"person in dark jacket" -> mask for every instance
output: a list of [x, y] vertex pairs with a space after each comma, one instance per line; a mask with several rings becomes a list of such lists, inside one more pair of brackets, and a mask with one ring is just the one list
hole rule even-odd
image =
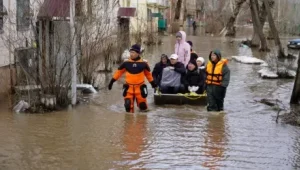
[[167, 55], [166, 54], [163, 54], [162, 53], [161, 58], [160, 62], [156, 63], [156, 64], [153, 70], [152, 75], [156, 84], [159, 86], [160, 86], [160, 83], [162, 76], [163, 69], [168, 66], [169, 66], [170, 62], [170, 60], [169, 60]]
[[172, 94], [176, 94], [184, 91], [184, 85], [183, 87], [184, 79], [184, 78], [186, 71], [184, 64], [180, 62], [178, 62], [178, 55], [176, 54], [172, 54], [170, 57], [170, 65], [167, 67], [163, 69], [162, 77], [161, 82], [161, 86], [160, 88], [162, 93]]
[[201, 76], [199, 71], [198, 68], [196, 61], [192, 60], [191, 60], [188, 65], [188, 69], [186, 74], [185, 77], [185, 86], [186, 92], [194, 92], [198, 94], [202, 94], [203, 92], [203, 87], [205, 79]]
[[206, 87], [206, 82], [205, 84], [206, 76], [205, 63], [205, 59], [202, 57], [198, 57], [196, 61], [197, 63], [198, 69], [200, 76], [204, 81], [203, 80], [203, 84], [201, 84], [200, 88], [203, 88], [198, 90], [202, 93], [201, 94], [205, 91]]
[[195, 60], [196, 61], [198, 57], [197, 53], [194, 51], [193, 51], [192, 47], [193, 49], [193, 45], [192, 41], [188, 41], [186, 42], [190, 45], [191, 49], [190, 61], [193, 60]]
[[228, 60], [226, 59], [222, 59], [220, 50], [215, 50], [210, 52], [208, 63], [206, 67], [206, 84], [207, 96], [208, 102], [207, 111], [223, 111], [224, 109], [224, 100], [226, 93], [226, 91], [230, 81], [230, 71], [227, 64], [228, 64]]

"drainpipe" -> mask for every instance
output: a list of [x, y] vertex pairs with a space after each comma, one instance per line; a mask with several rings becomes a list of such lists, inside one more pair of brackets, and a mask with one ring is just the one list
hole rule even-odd
[[71, 102], [73, 106], [76, 105], [77, 101], [76, 102], [77, 96], [77, 91], [76, 87], [77, 81], [77, 64], [76, 47], [76, 43], [75, 26], [75, 0], [70, 0], [70, 24], [71, 42], [71, 98], [72, 98]]

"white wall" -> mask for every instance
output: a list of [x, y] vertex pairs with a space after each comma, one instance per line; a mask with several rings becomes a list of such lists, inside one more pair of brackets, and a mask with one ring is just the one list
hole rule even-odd
[[132, 17], [130, 20], [130, 26], [131, 26], [130, 30], [132, 33], [140, 31], [144, 32], [147, 28], [147, 1], [145, 0], [131, 0], [131, 4], [130, 2], [131, 7], [135, 7], [136, 9], [136, 17]]
[[[30, 31], [17, 32], [16, 27], [16, 17], [17, 7], [16, 0], [3, 0], [3, 5], [5, 10], [6, 9], [8, 13], [8, 15], [4, 17], [3, 31], [0, 35], [0, 51], [1, 49], [0, 57], [0, 67], [4, 66], [9, 65], [9, 43], [11, 43], [11, 60], [13, 64], [14, 54], [14, 49], [20, 47], [24, 47], [25, 45], [25, 37], [30, 37]], [[41, 0], [30, 0], [31, 5], [35, 3], [33, 2], [43, 1]], [[30, 43], [30, 39], [28, 39], [29, 41]]]

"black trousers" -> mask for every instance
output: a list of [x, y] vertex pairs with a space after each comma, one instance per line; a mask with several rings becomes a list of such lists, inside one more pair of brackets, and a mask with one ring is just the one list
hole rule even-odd
[[224, 109], [224, 99], [226, 95], [226, 87], [224, 87], [216, 85], [207, 85], [207, 100], [208, 102], [207, 111], [223, 111]]

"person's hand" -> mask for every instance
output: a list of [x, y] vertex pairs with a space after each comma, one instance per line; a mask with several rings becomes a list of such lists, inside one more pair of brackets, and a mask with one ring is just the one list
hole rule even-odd
[[193, 86], [194, 90], [195, 93], [199, 88], [199, 86]]
[[156, 88], [157, 86], [157, 84], [153, 81], [151, 82], [150, 83], [152, 87], [152, 88]]
[[111, 90], [113, 85], [113, 84], [116, 80], [112, 78], [108, 86], [108, 89]]
[[191, 92], [192, 92], [192, 87], [190, 86], [188, 86], [188, 91]]

